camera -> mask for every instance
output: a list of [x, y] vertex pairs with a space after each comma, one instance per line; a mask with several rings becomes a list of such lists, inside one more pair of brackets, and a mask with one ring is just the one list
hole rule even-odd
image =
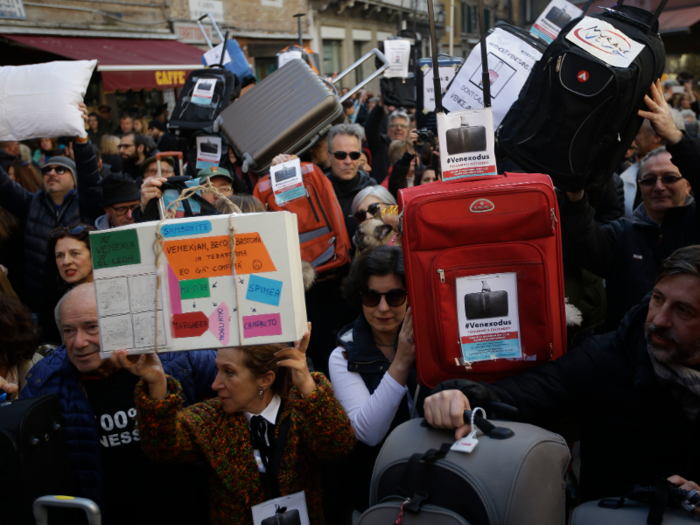
[[421, 128], [423, 129], [417, 130], [418, 137], [417, 142], [420, 143], [430, 143], [434, 148], [435, 144], [435, 138], [434, 134], [430, 130], [426, 128]]

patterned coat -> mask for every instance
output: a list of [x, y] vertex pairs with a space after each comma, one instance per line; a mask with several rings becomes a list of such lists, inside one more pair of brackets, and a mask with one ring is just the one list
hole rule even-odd
[[[139, 382], [136, 389], [136, 404], [139, 415], [139, 430], [144, 453], [153, 460], [189, 462], [204, 460], [210, 467], [210, 509], [212, 525], [227, 524], [252, 524], [251, 507], [265, 501], [265, 492], [254, 456], [247, 422], [243, 413], [228, 414], [224, 412], [221, 401], [217, 398], [182, 409], [182, 392], [178, 381], [168, 377], [169, 396], [158, 401], [148, 398], [144, 381]], [[341, 458], [351, 452], [355, 442], [354, 432], [347, 415], [335, 397], [329, 381], [319, 372], [312, 375], [318, 387], [310, 396], [303, 398], [297, 389], [293, 388], [282, 409], [279, 421], [290, 418], [290, 425], [278, 475], [280, 493], [286, 495], [305, 490], [311, 525], [323, 525], [321, 494], [322, 490], [320, 460]], [[275, 429], [276, 438], [279, 430], [279, 424]]]

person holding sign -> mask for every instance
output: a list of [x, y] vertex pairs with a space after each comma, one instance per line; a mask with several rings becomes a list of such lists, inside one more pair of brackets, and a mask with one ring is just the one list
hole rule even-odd
[[212, 386], [218, 393], [218, 397], [183, 410], [182, 388], [177, 380], [166, 376], [157, 354], [127, 356], [126, 351], [113, 352], [112, 362], [142, 378], [136, 388], [136, 406], [139, 416], [139, 432], [144, 451], [149, 458], [158, 461], [192, 462], [205, 460], [210, 466], [211, 524], [251, 523], [251, 506], [301, 491], [305, 492], [309, 518], [312, 525], [324, 524], [321, 502], [320, 460], [343, 457], [352, 450], [355, 440], [353, 429], [346, 414], [334, 396], [332, 386], [321, 373], [311, 374], [307, 367], [306, 352], [311, 332], [306, 332], [302, 340], [293, 347], [278, 344], [218, 349], [216, 360], [218, 374]]

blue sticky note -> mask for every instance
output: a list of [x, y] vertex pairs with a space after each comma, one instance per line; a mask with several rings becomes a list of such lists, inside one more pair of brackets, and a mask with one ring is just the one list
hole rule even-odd
[[200, 235], [212, 232], [212, 225], [207, 219], [202, 221], [187, 222], [181, 221], [183, 222], [178, 221], [172, 224], [164, 225], [161, 229], [161, 234], [167, 238], [182, 236]]
[[246, 297], [247, 300], [263, 303], [275, 306], [279, 306], [283, 282], [251, 274], [248, 285]]

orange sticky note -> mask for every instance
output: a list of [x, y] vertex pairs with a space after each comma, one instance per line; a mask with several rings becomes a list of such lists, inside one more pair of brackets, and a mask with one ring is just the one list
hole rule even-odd
[[164, 246], [164, 251], [169, 264], [178, 280], [214, 277], [232, 275], [231, 264], [231, 255], [229, 245], [229, 235], [205, 237], [165, 241]]
[[275, 272], [276, 268], [270, 257], [265, 245], [257, 232], [252, 233], [236, 234], [236, 274], [248, 274], [268, 272]]

